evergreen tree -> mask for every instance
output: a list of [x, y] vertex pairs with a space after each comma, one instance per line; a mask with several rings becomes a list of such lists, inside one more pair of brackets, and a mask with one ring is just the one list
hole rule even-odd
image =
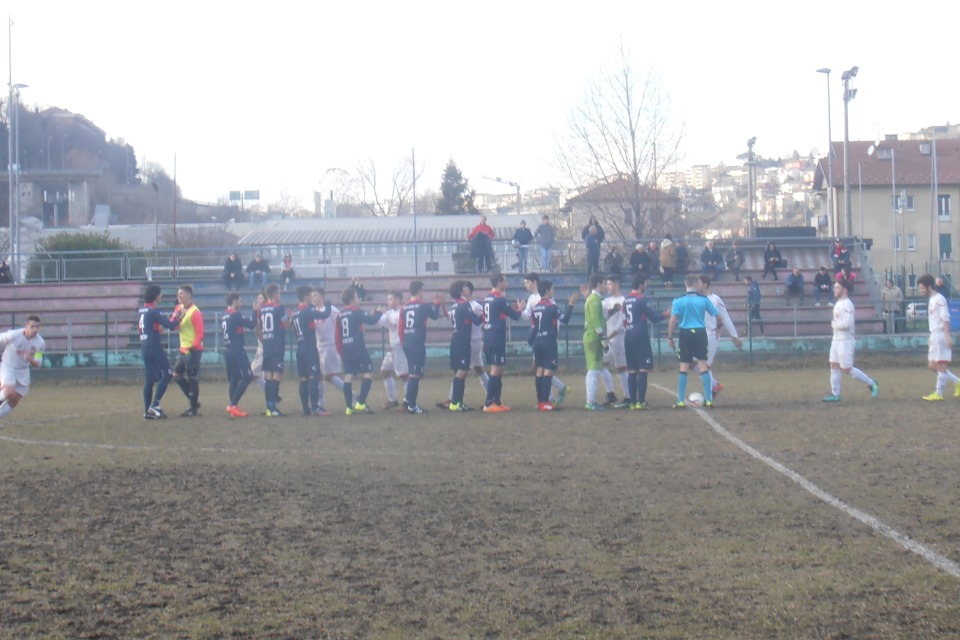
[[474, 202], [476, 192], [470, 186], [453, 159], [450, 159], [447, 164], [441, 181], [440, 196], [437, 202], [436, 211], [438, 215], [479, 214]]

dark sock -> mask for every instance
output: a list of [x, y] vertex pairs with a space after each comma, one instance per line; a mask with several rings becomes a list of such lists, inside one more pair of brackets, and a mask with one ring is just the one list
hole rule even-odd
[[419, 388], [419, 378], [413, 377], [411, 375], [406, 384], [406, 395], [405, 395], [408, 407], [413, 407], [417, 405], [417, 400]]
[[319, 379], [311, 379], [308, 383], [308, 395], [311, 409], [315, 409], [319, 408], [319, 399], [320, 383]]
[[638, 372], [629, 372], [628, 377], [628, 383], [629, 399], [631, 404], [637, 403], [638, 387]]
[[453, 381], [453, 385], [452, 402], [458, 404], [462, 404], [465, 391], [465, 379], [455, 377]]
[[357, 401], [361, 404], [365, 404], [367, 397], [372, 386], [372, 379], [364, 378], [361, 383], [360, 394]]
[[637, 402], [644, 404], [648, 386], [648, 372], [644, 371], [640, 371], [637, 375]]
[[308, 380], [300, 380], [298, 390], [302, 408], [303, 412], [309, 412], [310, 408], [309, 399]]
[[348, 382], [344, 381], [343, 388], [343, 393], [345, 401], [346, 407], [352, 409], [354, 405], [353, 401], [353, 397], [352, 382]]

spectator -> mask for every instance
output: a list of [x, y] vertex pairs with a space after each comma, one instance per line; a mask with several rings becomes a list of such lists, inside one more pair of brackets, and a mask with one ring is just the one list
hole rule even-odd
[[727, 251], [725, 257], [726, 266], [729, 270], [733, 271], [736, 281], [740, 281], [740, 271], [745, 261], [745, 257], [743, 251], [739, 248], [739, 243], [735, 241]]
[[786, 279], [784, 293], [786, 303], [789, 304], [792, 297], [797, 297], [799, 301], [799, 305], [803, 304], [805, 296], [805, 284], [804, 277], [798, 267], [794, 267]]
[[495, 231], [488, 225], [486, 216], [481, 216], [479, 222], [468, 235], [468, 239], [471, 243], [471, 254], [476, 260], [478, 274], [492, 271], [494, 261], [492, 241], [495, 237]]
[[813, 285], [815, 293], [815, 306], [821, 307], [821, 297], [826, 297], [828, 305], [832, 306], [834, 301], [833, 286], [834, 279], [830, 275], [826, 266], [821, 266], [818, 272], [815, 276]]
[[363, 301], [367, 300], [367, 293], [364, 286], [359, 278], [355, 277], [350, 281], [350, 286], [356, 290], [356, 296], [358, 300]]
[[605, 232], [595, 216], [591, 216], [587, 225], [582, 230], [581, 237], [585, 242], [590, 232], [590, 228], [594, 225], [597, 229], [597, 233], [600, 243], [604, 242], [605, 238]]
[[720, 249], [716, 248], [715, 244], [713, 240], [708, 240], [701, 254], [700, 259], [703, 273], [710, 275], [712, 281], [716, 281], [720, 274], [724, 268], [723, 256]]
[[647, 253], [650, 260], [650, 273], [660, 273], [660, 247], [658, 243], [654, 241], [651, 241], [648, 246]]
[[295, 277], [295, 271], [292, 266], [292, 256], [288, 254], [283, 257], [283, 268], [280, 274], [279, 279], [283, 291], [287, 291], [289, 286], [293, 281]]
[[744, 281], [748, 288], [747, 294], [748, 306], [748, 333], [752, 334], [752, 325], [756, 323], [759, 327], [759, 332], [760, 336], [764, 336], [764, 327], [760, 312], [762, 295], [758, 283], [754, 282], [751, 276], [745, 276]]
[[847, 290], [851, 293], [853, 293], [853, 286], [857, 277], [855, 273], [851, 270], [850, 266], [843, 266], [839, 272], [835, 276], [835, 280], [840, 281], [846, 281], [850, 283], [850, 288]]
[[676, 247], [676, 251], [677, 259], [676, 272], [682, 274], [687, 273], [689, 266], [689, 251], [685, 241], [679, 238], [675, 243]]
[[832, 253], [833, 257], [833, 267], [835, 271], [840, 271], [844, 265], [853, 267], [848, 250], [839, 237], [834, 242]]
[[650, 257], [643, 243], [638, 243], [635, 247], [634, 251], [630, 256], [629, 261], [631, 268], [631, 274], [643, 273], [649, 277], [651, 272]]
[[259, 289], [263, 289], [266, 286], [270, 269], [269, 264], [263, 259], [262, 254], [257, 253], [254, 259], [247, 266], [247, 271], [249, 278], [249, 284], [251, 289], [258, 290], [257, 284], [259, 281]]
[[544, 215], [541, 223], [534, 232], [534, 237], [540, 249], [540, 267], [541, 271], [546, 272], [552, 271], [551, 258], [551, 252], [556, 236], [554, 227], [550, 224], [549, 217]]
[[529, 246], [533, 240], [533, 234], [527, 227], [525, 221], [521, 221], [520, 226], [515, 233], [513, 237], [512, 244], [517, 250], [518, 261], [516, 267], [520, 273], [526, 273], [528, 269], [528, 258]]
[[619, 244], [614, 243], [611, 247], [609, 252], [604, 258], [604, 267], [606, 275], [612, 275], [619, 279], [621, 277], [624, 264], [624, 257]]
[[762, 275], [762, 279], [765, 279], [768, 273], [773, 275], [774, 280], [779, 280], [776, 269], [781, 267], [782, 263], [782, 255], [774, 242], [770, 242], [767, 247], [764, 253], [764, 269]]
[[225, 288], [229, 292], [231, 289], [239, 291], [240, 287], [243, 282], [243, 266], [236, 253], [231, 253], [225, 263], [222, 275]]
[[934, 290], [945, 298], [949, 298], [950, 287], [945, 281], [942, 276], [938, 276], [935, 280], [934, 285]]
[[665, 287], [672, 288], [674, 274], [676, 269], [676, 248], [671, 235], [667, 234], [661, 243], [659, 253], [660, 269]]
[[900, 316], [904, 297], [902, 290], [891, 280], [887, 279], [884, 288], [881, 293], [882, 305], [882, 314], [886, 319], [888, 328], [888, 332], [896, 332], [897, 318]]
[[591, 226], [584, 240], [586, 249], [587, 265], [587, 278], [589, 279], [591, 274], [596, 273], [600, 273], [600, 266], [599, 266], [601, 251], [601, 245], [600, 230], [596, 225]]
[[13, 284], [13, 279], [12, 272], [8, 264], [4, 260], [0, 259], [0, 284]]

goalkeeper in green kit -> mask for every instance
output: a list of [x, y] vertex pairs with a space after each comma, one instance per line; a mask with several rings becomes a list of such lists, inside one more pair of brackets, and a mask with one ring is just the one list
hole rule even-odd
[[603, 406], [596, 402], [596, 395], [601, 372], [605, 370], [603, 359], [604, 349], [608, 347], [606, 332], [606, 321], [604, 315], [600, 290], [604, 282], [604, 277], [600, 274], [595, 273], [590, 276], [588, 285], [581, 285], [581, 292], [585, 299], [585, 325], [583, 341], [587, 372], [586, 377], [586, 399], [585, 410], [600, 411], [604, 410]]

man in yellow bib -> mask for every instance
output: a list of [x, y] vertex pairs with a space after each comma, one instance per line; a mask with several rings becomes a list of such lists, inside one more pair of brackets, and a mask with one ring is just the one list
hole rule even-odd
[[192, 302], [193, 290], [189, 285], [181, 285], [178, 289], [177, 297], [179, 303], [175, 309], [171, 319], [179, 322], [180, 354], [174, 367], [174, 380], [187, 398], [190, 404], [189, 408], [180, 415], [184, 417], [194, 417], [200, 415], [199, 390], [199, 370], [203, 349], [204, 323], [202, 313]]

